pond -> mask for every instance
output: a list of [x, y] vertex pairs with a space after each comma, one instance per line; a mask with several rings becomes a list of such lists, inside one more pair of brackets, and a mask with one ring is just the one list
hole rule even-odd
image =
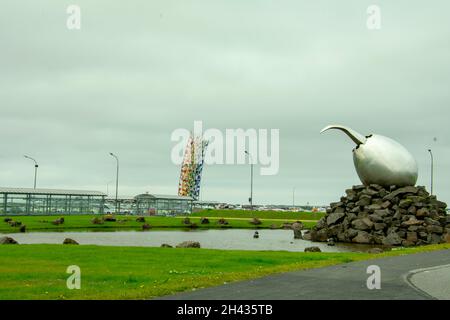
[[325, 243], [317, 243], [304, 240], [300, 240], [294, 239], [292, 230], [258, 230], [259, 234], [259, 239], [253, 239], [254, 230], [244, 229], [230, 229], [226, 230], [195, 230], [187, 231], [181, 230], [161, 231], [157, 230], [147, 231], [83, 232], [41, 232], [2, 234], [16, 239], [21, 244], [61, 244], [65, 238], [70, 238], [76, 240], [80, 245], [130, 246], [160, 247], [164, 242], [173, 246], [184, 241], [196, 241], [200, 242], [202, 248], [234, 250], [266, 250], [303, 252], [306, 247], [317, 246], [324, 252], [364, 252], [374, 247], [367, 245], [345, 244], [337, 244], [334, 246], [329, 246]]

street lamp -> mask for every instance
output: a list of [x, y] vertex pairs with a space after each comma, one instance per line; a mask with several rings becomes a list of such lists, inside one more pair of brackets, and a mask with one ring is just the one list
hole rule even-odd
[[434, 159], [433, 154], [431, 149], [428, 149], [429, 154], [430, 152], [431, 162], [431, 195], [433, 195], [433, 188], [434, 172]]
[[293, 204], [293, 208], [295, 211], [295, 186], [293, 189], [292, 200]]
[[34, 161], [35, 165], [34, 183], [34, 189], [36, 189], [36, 185], [37, 173], [38, 165], [35, 159], [29, 156], [25, 155], [24, 156], [24, 157], [33, 161]]
[[116, 185], [115, 202], [115, 207], [116, 215], [118, 212], [118, 185], [119, 167], [119, 160], [117, 156], [111, 152], [110, 151], [110, 155], [116, 159], [117, 166], [116, 171]]
[[249, 202], [250, 202], [251, 210], [253, 210], [253, 159], [251, 155], [248, 151], [245, 151], [245, 155], [246, 154], [249, 156], [251, 164], [251, 186]]

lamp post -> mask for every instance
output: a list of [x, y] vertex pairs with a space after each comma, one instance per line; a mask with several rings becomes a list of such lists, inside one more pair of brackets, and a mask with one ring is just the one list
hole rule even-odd
[[29, 156], [25, 155], [24, 156], [24, 157], [33, 161], [34, 161], [35, 165], [34, 183], [34, 189], [36, 189], [37, 172], [38, 166], [38, 165], [35, 159]]
[[119, 160], [117, 156], [111, 152], [110, 151], [110, 155], [116, 159], [116, 165], [117, 163], [116, 170], [116, 184], [115, 201], [115, 207], [116, 215], [118, 212], [118, 185], [119, 167]]
[[295, 186], [293, 189], [292, 200], [293, 204], [293, 208], [295, 211]]
[[248, 155], [250, 159], [251, 169], [251, 186], [249, 202], [250, 202], [251, 210], [253, 210], [253, 159], [251, 155], [248, 151], [244, 151], [246, 152], [244, 153]]
[[433, 195], [433, 191], [434, 169], [434, 159], [433, 154], [431, 149], [428, 149], [429, 154], [430, 152], [431, 162], [431, 195]]

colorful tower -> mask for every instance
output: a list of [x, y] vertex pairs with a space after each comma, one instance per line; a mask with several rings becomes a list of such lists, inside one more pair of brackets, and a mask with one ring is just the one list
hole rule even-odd
[[198, 201], [198, 199], [200, 192], [201, 177], [204, 163], [205, 152], [208, 142], [201, 137], [193, 137], [192, 133], [188, 140], [181, 168], [180, 178], [179, 182], [178, 195], [183, 196], [189, 196]]

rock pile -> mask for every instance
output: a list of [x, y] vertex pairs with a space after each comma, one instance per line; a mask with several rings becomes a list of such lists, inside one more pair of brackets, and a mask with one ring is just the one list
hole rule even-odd
[[65, 221], [63, 217], [62, 217], [60, 218], [59, 218], [51, 222], [53, 225], [59, 225], [64, 224], [64, 220]]
[[78, 245], [80, 244], [76, 241], [70, 238], [65, 238], [63, 242], [63, 244], [70, 245]]
[[184, 241], [176, 246], [176, 248], [200, 248], [201, 246], [199, 242], [191, 241]]
[[303, 230], [304, 226], [300, 221], [296, 221], [298, 222], [293, 223], [291, 227], [294, 233], [294, 239], [303, 239], [302, 232], [302, 228]]
[[152, 228], [152, 226], [150, 224], [146, 223], [145, 222], [142, 226], [142, 230], [148, 230]]
[[10, 237], [0, 237], [0, 244], [18, 244], [18, 242], [12, 238]]
[[261, 225], [262, 223], [262, 221], [258, 218], [253, 218], [250, 220], [250, 224], [255, 225]]
[[210, 222], [208, 218], [204, 217], [203, 216], [200, 220], [200, 223], [203, 224], [209, 224]]
[[409, 186], [400, 188], [393, 186], [386, 188], [376, 185], [365, 186], [359, 185], [346, 190], [346, 196], [342, 197], [339, 202], [332, 203], [326, 214], [311, 231], [304, 235], [304, 239], [323, 242], [328, 241], [330, 238], [337, 242], [349, 242], [367, 244], [378, 244], [390, 246], [411, 246], [442, 243], [448, 241], [450, 233], [450, 216], [446, 212], [446, 203], [437, 200], [435, 196], [429, 194], [424, 187]]

